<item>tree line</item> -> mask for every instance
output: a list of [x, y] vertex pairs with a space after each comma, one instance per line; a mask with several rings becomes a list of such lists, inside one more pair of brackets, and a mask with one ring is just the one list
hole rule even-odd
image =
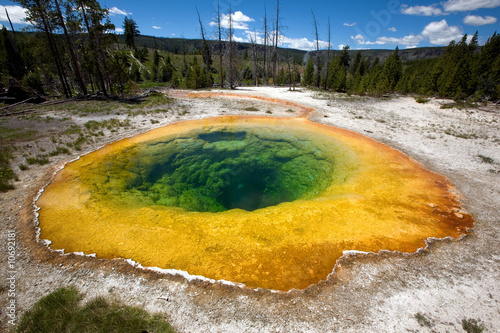
[[[198, 50], [188, 52], [185, 47], [179, 55], [164, 51], [155, 42], [153, 47], [138, 47], [135, 41], [141, 32], [133, 18], [125, 17], [123, 24], [123, 37], [124, 45], [120, 44], [109, 19], [109, 11], [101, 6], [97, 0], [15, 0], [28, 10], [27, 20], [34, 26], [34, 33], [16, 33], [3, 28], [0, 35], [0, 84], [7, 85], [10, 78], [43, 95], [58, 94], [67, 97], [99, 92], [105, 95], [122, 95], [142, 84], [164, 84], [174, 87], [194, 89], [217, 86], [232, 88], [242, 85], [286, 85], [292, 89], [297, 85], [331, 91], [378, 95], [395, 92], [437, 96], [458, 99], [500, 99], [500, 36], [496, 33], [490, 37], [484, 46], [479, 47], [477, 33], [469, 40], [466, 35], [458, 42], [450, 42], [442, 57], [404, 62], [400, 59], [398, 47], [386, 60], [362, 56], [359, 51], [351, 59], [348, 45], [340, 52], [319, 49], [319, 36], [316, 19], [313, 12], [316, 52], [310, 52], [306, 62], [279, 48], [281, 32], [280, 1], [276, 1], [275, 11], [270, 20], [265, 7], [262, 30], [250, 37], [250, 46], [243, 52], [235, 41], [232, 7], [227, 8], [224, 15], [218, 3], [215, 15], [215, 39], [209, 39], [202, 20], [197, 11], [202, 43]], [[330, 22], [328, 22], [328, 46], [330, 43]], [[227, 24], [223, 23], [223, 15], [228, 18]]]
[[315, 86], [321, 89], [358, 94], [367, 94], [380, 95], [390, 93], [415, 94], [427, 96], [436, 96], [458, 100], [498, 100], [500, 96], [500, 35], [496, 33], [488, 39], [484, 46], [478, 46], [478, 32], [467, 42], [469, 36], [465, 35], [459, 42], [451, 41], [446, 48], [442, 56], [431, 59], [425, 59], [403, 62], [400, 57], [398, 48], [382, 63], [379, 58], [372, 59], [361, 56], [361, 52], [357, 52], [354, 59], [350, 59], [347, 45], [340, 54], [315, 63], [311, 56], [306, 64], [302, 84], [306, 86]]

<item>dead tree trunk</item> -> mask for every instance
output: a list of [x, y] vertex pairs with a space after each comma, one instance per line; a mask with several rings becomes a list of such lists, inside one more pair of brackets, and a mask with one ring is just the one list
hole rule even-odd
[[43, 28], [48, 40], [49, 48], [54, 58], [58, 75], [60, 79], [64, 94], [67, 98], [71, 97], [71, 93], [69, 87], [65, 73], [58, 50], [57, 45], [54, 40], [53, 36], [52, 29], [48, 21], [46, 13], [44, 9], [39, 0], [36, 1], [37, 9], [38, 13], [42, 22]]
[[223, 56], [223, 52], [222, 33], [221, 16], [219, 2], [218, 0], [217, 5], [217, 23], [218, 35], [219, 55], [219, 65], [220, 83], [222, 89], [224, 86], [224, 77]]
[[315, 16], [313, 11], [311, 9], [311, 11], [313, 18], [313, 22], [315, 31], [316, 51], [316, 86], [319, 90], [320, 86], [320, 81], [321, 75], [319, 50], [319, 37], [317, 23]]
[[56, 7], [58, 16], [62, 27], [64, 32], [65, 38], [70, 55], [73, 66], [74, 72], [83, 95], [87, 95], [87, 89], [82, 77], [79, 65], [70, 40], [66, 26], [59, 5], [58, 0], [54, 0]]

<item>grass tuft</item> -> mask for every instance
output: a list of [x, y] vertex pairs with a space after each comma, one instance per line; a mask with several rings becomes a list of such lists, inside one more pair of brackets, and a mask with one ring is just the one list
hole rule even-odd
[[119, 303], [109, 301], [102, 297], [95, 298], [82, 305], [83, 295], [73, 287], [63, 287], [44, 297], [37, 302], [21, 317], [16, 332], [22, 333], [49, 332], [70, 332], [74, 333], [93, 332], [118, 332], [122, 333], [135, 332], [148, 332], [165, 333], [174, 332], [170, 325], [159, 315], [152, 316], [142, 309], [123, 305]]
[[420, 97], [416, 99], [417, 104], [418, 103], [425, 104], [429, 102], [429, 99], [425, 99], [425, 98]]
[[30, 165], [38, 164], [40, 165], [44, 165], [49, 163], [50, 162], [47, 156], [48, 155], [38, 155], [35, 157], [28, 157], [26, 160], [26, 162]]
[[483, 163], [492, 164], [494, 163], [494, 159], [483, 155], [477, 155], [482, 161]]
[[485, 327], [484, 322], [483, 324], [481, 320], [473, 319], [468, 319], [464, 318], [462, 321], [462, 326], [465, 331], [469, 333], [480, 333], [484, 331]]
[[420, 325], [420, 326], [425, 327], [432, 327], [433, 325], [430, 319], [429, 319], [423, 314], [419, 312], [415, 316], [416, 319]]

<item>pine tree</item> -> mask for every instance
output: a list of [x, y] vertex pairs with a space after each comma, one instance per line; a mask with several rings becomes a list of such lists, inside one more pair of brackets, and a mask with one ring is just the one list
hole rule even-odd
[[308, 62], [307, 62], [304, 74], [304, 76], [302, 84], [304, 86], [310, 86], [313, 84], [314, 74], [314, 65], [312, 57], [309, 57]]
[[124, 20], [123, 26], [125, 39], [125, 42], [128, 47], [132, 49], [135, 49], [135, 37], [139, 36], [140, 32], [136, 23], [132, 18], [128, 18], [128, 16], [126, 16]]
[[394, 53], [389, 56], [385, 62], [383, 66], [381, 75], [380, 80], [378, 84], [377, 90], [384, 93], [387, 92], [393, 92], [400, 79], [402, 75], [402, 66], [401, 61], [399, 55], [399, 49], [397, 46]]

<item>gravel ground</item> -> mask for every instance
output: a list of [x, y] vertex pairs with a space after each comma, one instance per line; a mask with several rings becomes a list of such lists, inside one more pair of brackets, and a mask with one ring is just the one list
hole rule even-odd
[[[500, 109], [493, 105], [476, 108], [440, 108], [452, 101], [433, 99], [423, 105], [408, 97], [394, 97], [387, 99], [330, 94], [305, 90], [291, 92], [284, 88], [244, 88], [234, 91], [238, 96], [189, 97], [185, 92], [167, 92], [176, 99], [169, 106], [171, 112], [153, 113], [130, 117], [123, 113], [112, 116], [121, 120], [130, 119], [130, 126], [105, 133], [72, 154], [55, 156], [47, 166], [33, 166], [19, 174], [16, 189], [0, 195], [1, 252], [0, 259], [3, 275], [0, 285], [1, 321], [5, 331], [9, 328], [8, 303], [15, 300], [15, 320], [38, 299], [60, 286], [73, 285], [90, 297], [102, 295], [161, 313], [180, 332], [462, 332], [462, 319], [480, 319], [488, 332], [500, 332]], [[94, 150], [107, 143], [177, 121], [235, 114], [243, 114], [288, 117], [304, 114], [304, 109], [296, 105], [286, 105], [265, 101], [263, 97], [290, 101], [314, 109], [308, 116], [310, 120], [356, 131], [404, 152], [428, 169], [446, 175], [461, 193], [463, 205], [476, 219], [475, 229], [459, 240], [429, 240], [427, 248], [411, 255], [384, 252], [347, 254], [341, 259], [328, 279], [304, 290], [281, 293], [237, 287], [140, 270], [122, 260], [102, 260], [70, 254], [62, 255], [37, 242], [35, 236], [33, 200], [55, 171], [80, 154]], [[50, 151], [54, 144], [52, 137], [61, 135], [62, 125], [45, 122], [33, 122], [13, 118], [1, 121], [4, 127], [34, 127], [45, 134], [28, 141], [19, 140], [13, 163], [15, 170], [24, 161], [26, 152]], [[58, 120], [67, 127], [110, 118], [107, 114], [81, 115], [64, 120], [67, 113], [59, 109], [38, 114]], [[15, 257], [9, 259], [8, 241], [16, 241]]]

